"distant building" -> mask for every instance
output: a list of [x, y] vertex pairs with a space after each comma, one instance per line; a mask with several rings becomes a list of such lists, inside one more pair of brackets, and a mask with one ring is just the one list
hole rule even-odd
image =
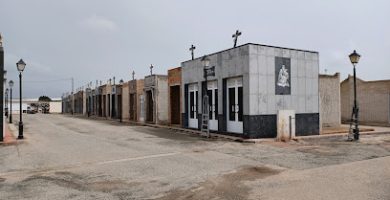
[[[359, 121], [364, 124], [373, 125], [390, 125], [390, 80], [365, 81], [361, 79], [357, 78], [357, 101], [359, 109]], [[353, 76], [349, 76], [345, 80], [341, 82], [341, 118], [343, 122], [349, 122], [351, 119], [353, 103], [354, 99], [353, 84]]]
[[81, 90], [75, 93], [73, 99], [74, 97], [74, 113], [77, 114], [85, 114], [86, 108], [86, 100], [85, 91]]
[[[38, 112], [43, 112], [38, 108], [34, 108], [33, 104], [34, 105], [36, 105], [41, 102], [37, 99], [39, 98], [30, 98], [28, 99], [22, 99], [22, 107], [23, 113], [25, 113], [29, 110], [37, 109]], [[52, 98], [50, 102], [48, 102], [49, 104], [49, 113], [61, 113], [62, 111], [62, 99], [60, 98]], [[12, 111], [13, 114], [17, 114], [20, 112], [19, 99], [12, 99]], [[10, 109], [10, 104], [11, 102], [8, 102], [7, 108]]]

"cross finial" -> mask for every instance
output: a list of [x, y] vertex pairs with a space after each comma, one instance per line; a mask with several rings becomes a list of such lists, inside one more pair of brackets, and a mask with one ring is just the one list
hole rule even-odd
[[194, 60], [194, 50], [197, 48], [192, 44], [189, 50], [191, 51], [192, 60]]
[[0, 32], [0, 47], [4, 46], [2, 45], [3, 43], [2, 36]]
[[151, 64], [150, 69], [150, 73], [152, 76], [152, 70], [154, 66]]
[[133, 69], [132, 76], [132, 80], [135, 80], [135, 77], [134, 79], [135, 75], [135, 71]]
[[238, 30], [236, 30], [236, 33], [232, 35], [232, 38], [234, 38], [234, 48], [235, 48], [237, 44], [237, 40], [238, 38], [242, 33]]

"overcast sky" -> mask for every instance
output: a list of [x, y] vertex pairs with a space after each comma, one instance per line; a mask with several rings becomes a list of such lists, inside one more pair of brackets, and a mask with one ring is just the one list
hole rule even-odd
[[[21, 58], [27, 63], [23, 76], [24, 84], [24, 97], [32, 98], [47, 95], [51, 97], [61, 97], [62, 93], [71, 90], [71, 76], [75, 81], [75, 88], [85, 85], [90, 81], [101, 80], [105, 83], [110, 78], [115, 76], [117, 81], [131, 79], [131, 73], [134, 69], [136, 78], [142, 78], [149, 73], [150, 64], [154, 65], [154, 72], [166, 75], [167, 69], [180, 66], [181, 62], [190, 59], [189, 47], [192, 43], [196, 46], [195, 57], [233, 47], [231, 35], [238, 29], [243, 32], [237, 44], [254, 43], [318, 51], [320, 55], [320, 71], [331, 73], [340, 72], [343, 80], [353, 70], [347, 56], [355, 49], [362, 55], [361, 60], [357, 67], [358, 76], [365, 80], [390, 79], [390, 16], [390, 1], [384, 0], [369, 1], [365, 0], [302, 0], [298, 1], [286, 0], [253, 1], [167, 0], [154, 1], [150, 0], [115, 0], [110, 1], [86, 0], [66, 0], [61, 1], [45, 0], [0, 0], [0, 31], [3, 35], [5, 54], [5, 64], [8, 79], [12, 79], [17, 83], [18, 77], [15, 63]], [[18, 96], [17, 84], [13, 93]]]

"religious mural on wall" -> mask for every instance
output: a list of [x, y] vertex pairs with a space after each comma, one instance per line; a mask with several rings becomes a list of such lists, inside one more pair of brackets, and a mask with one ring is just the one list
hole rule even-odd
[[275, 94], [278, 95], [290, 95], [291, 93], [291, 58], [275, 57]]

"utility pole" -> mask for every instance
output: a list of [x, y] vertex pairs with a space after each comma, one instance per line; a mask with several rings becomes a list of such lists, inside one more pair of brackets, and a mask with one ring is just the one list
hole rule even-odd
[[3, 100], [4, 94], [4, 78], [5, 74], [4, 65], [4, 54], [2, 38], [1, 33], [0, 34], [0, 72], [2, 72], [0, 80], [2, 84], [3, 83], [1, 87], [0, 88], [0, 93], [2, 97], [0, 101], [1, 102], [0, 105], [1, 110], [0, 113], [0, 122], [1, 126], [0, 141], [3, 141], [4, 135], [4, 129], [3, 108], [3, 104], [4, 98]]
[[72, 76], [71, 81], [71, 88], [72, 86], [71, 90], [72, 88], [71, 99], [71, 113], [73, 116], [74, 110], [74, 105], [75, 107], [74, 102], [74, 79]]

